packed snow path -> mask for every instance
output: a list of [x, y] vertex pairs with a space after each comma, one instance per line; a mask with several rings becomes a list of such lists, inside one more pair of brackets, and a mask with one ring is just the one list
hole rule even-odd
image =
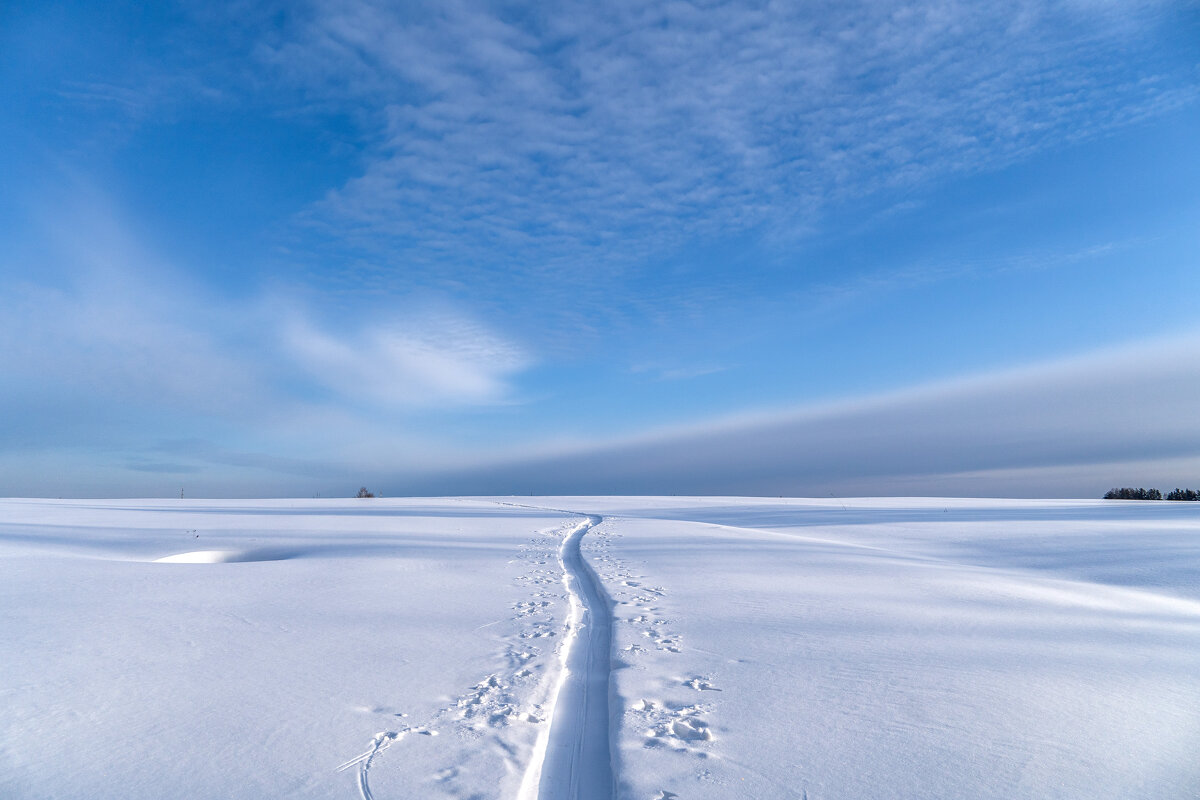
[[610, 711], [609, 690], [611, 667], [612, 620], [611, 605], [596, 575], [582, 557], [580, 544], [584, 535], [602, 521], [599, 516], [591, 516], [564, 540], [560, 553], [566, 586], [571, 596], [570, 632], [538, 785], [537, 800], [610, 800], [615, 795], [610, 742]]

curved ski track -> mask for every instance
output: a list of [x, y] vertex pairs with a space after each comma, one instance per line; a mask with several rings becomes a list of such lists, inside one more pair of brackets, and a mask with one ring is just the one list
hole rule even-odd
[[615, 791], [610, 735], [610, 686], [613, 618], [611, 604], [598, 578], [583, 557], [580, 546], [583, 536], [603, 520], [598, 516], [589, 516], [563, 542], [560, 552], [565, 584], [572, 599], [567, 646], [561, 655], [562, 669], [544, 750], [540, 741], [527, 777], [538, 777], [536, 800], [612, 800]]
[[[538, 739], [519, 792], [519, 800], [611, 800], [616, 795], [610, 735], [610, 689], [613, 615], [611, 602], [594, 572], [582, 556], [581, 541], [584, 535], [603, 521], [601, 516], [508, 503], [501, 504], [587, 517], [565, 537], [559, 551], [564, 581], [571, 601], [564, 647], [560, 651], [560, 672], [551, 707], [549, 726]], [[362, 800], [373, 800], [368, 777], [374, 758], [409, 731], [378, 733], [367, 751], [337, 767], [339, 772], [358, 765], [358, 788]]]

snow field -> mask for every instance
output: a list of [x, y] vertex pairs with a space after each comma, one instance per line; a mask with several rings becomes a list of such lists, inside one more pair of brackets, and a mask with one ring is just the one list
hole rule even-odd
[[[566, 606], [556, 550], [574, 520], [561, 515], [455, 500], [430, 503], [380, 501], [219, 503], [152, 501], [87, 503], [0, 501], [0, 692], [0, 797], [87, 797], [91, 798], [425, 797], [514, 796], [539, 728]], [[181, 553], [201, 553], [180, 563], [154, 562]], [[359, 755], [376, 749], [368, 770]]]
[[0, 501], [0, 797], [142, 797], [500, 798], [582, 800], [607, 796], [606, 779], [623, 800], [726, 798], [1195, 798], [1200, 792], [1200, 504], [917, 499], [791, 500], [700, 498], [501, 498], [343, 501]]
[[885, 500], [827, 502], [730, 499], [578, 499], [580, 507], [607, 516], [590, 550], [617, 603], [615, 688], [623, 704], [619, 759], [623, 798], [1088, 798], [1100, 796], [1200, 797], [1200, 585], [1194, 580], [1200, 559], [1200, 509], [1143, 503], [1137, 508], [1085, 502]]

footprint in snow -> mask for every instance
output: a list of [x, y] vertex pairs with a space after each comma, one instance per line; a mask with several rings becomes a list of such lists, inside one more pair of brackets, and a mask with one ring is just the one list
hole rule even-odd
[[702, 720], [691, 718], [684, 718], [673, 721], [670, 726], [670, 731], [676, 738], [686, 741], [711, 740], [712, 735], [708, 728], [707, 723]]

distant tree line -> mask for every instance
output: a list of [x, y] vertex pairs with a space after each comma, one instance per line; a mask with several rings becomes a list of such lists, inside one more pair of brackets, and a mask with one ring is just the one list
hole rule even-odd
[[1146, 500], [1162, 500], [1162, 494], [1158, 489], [1130, 488], [1114, 488], [1106, 492], [1103, 499]]
[[[1105, 493], [1102, 499], [1141, 500], [1163, 500], [1165, 496], [1157, 489], [1133, 488], [1114, 488]], [[1200, 501], [1200, 491], [1189, 489], [1181, 489], [1177, 488], [1166, 494], [1165, 499], [1169, 501]]]

